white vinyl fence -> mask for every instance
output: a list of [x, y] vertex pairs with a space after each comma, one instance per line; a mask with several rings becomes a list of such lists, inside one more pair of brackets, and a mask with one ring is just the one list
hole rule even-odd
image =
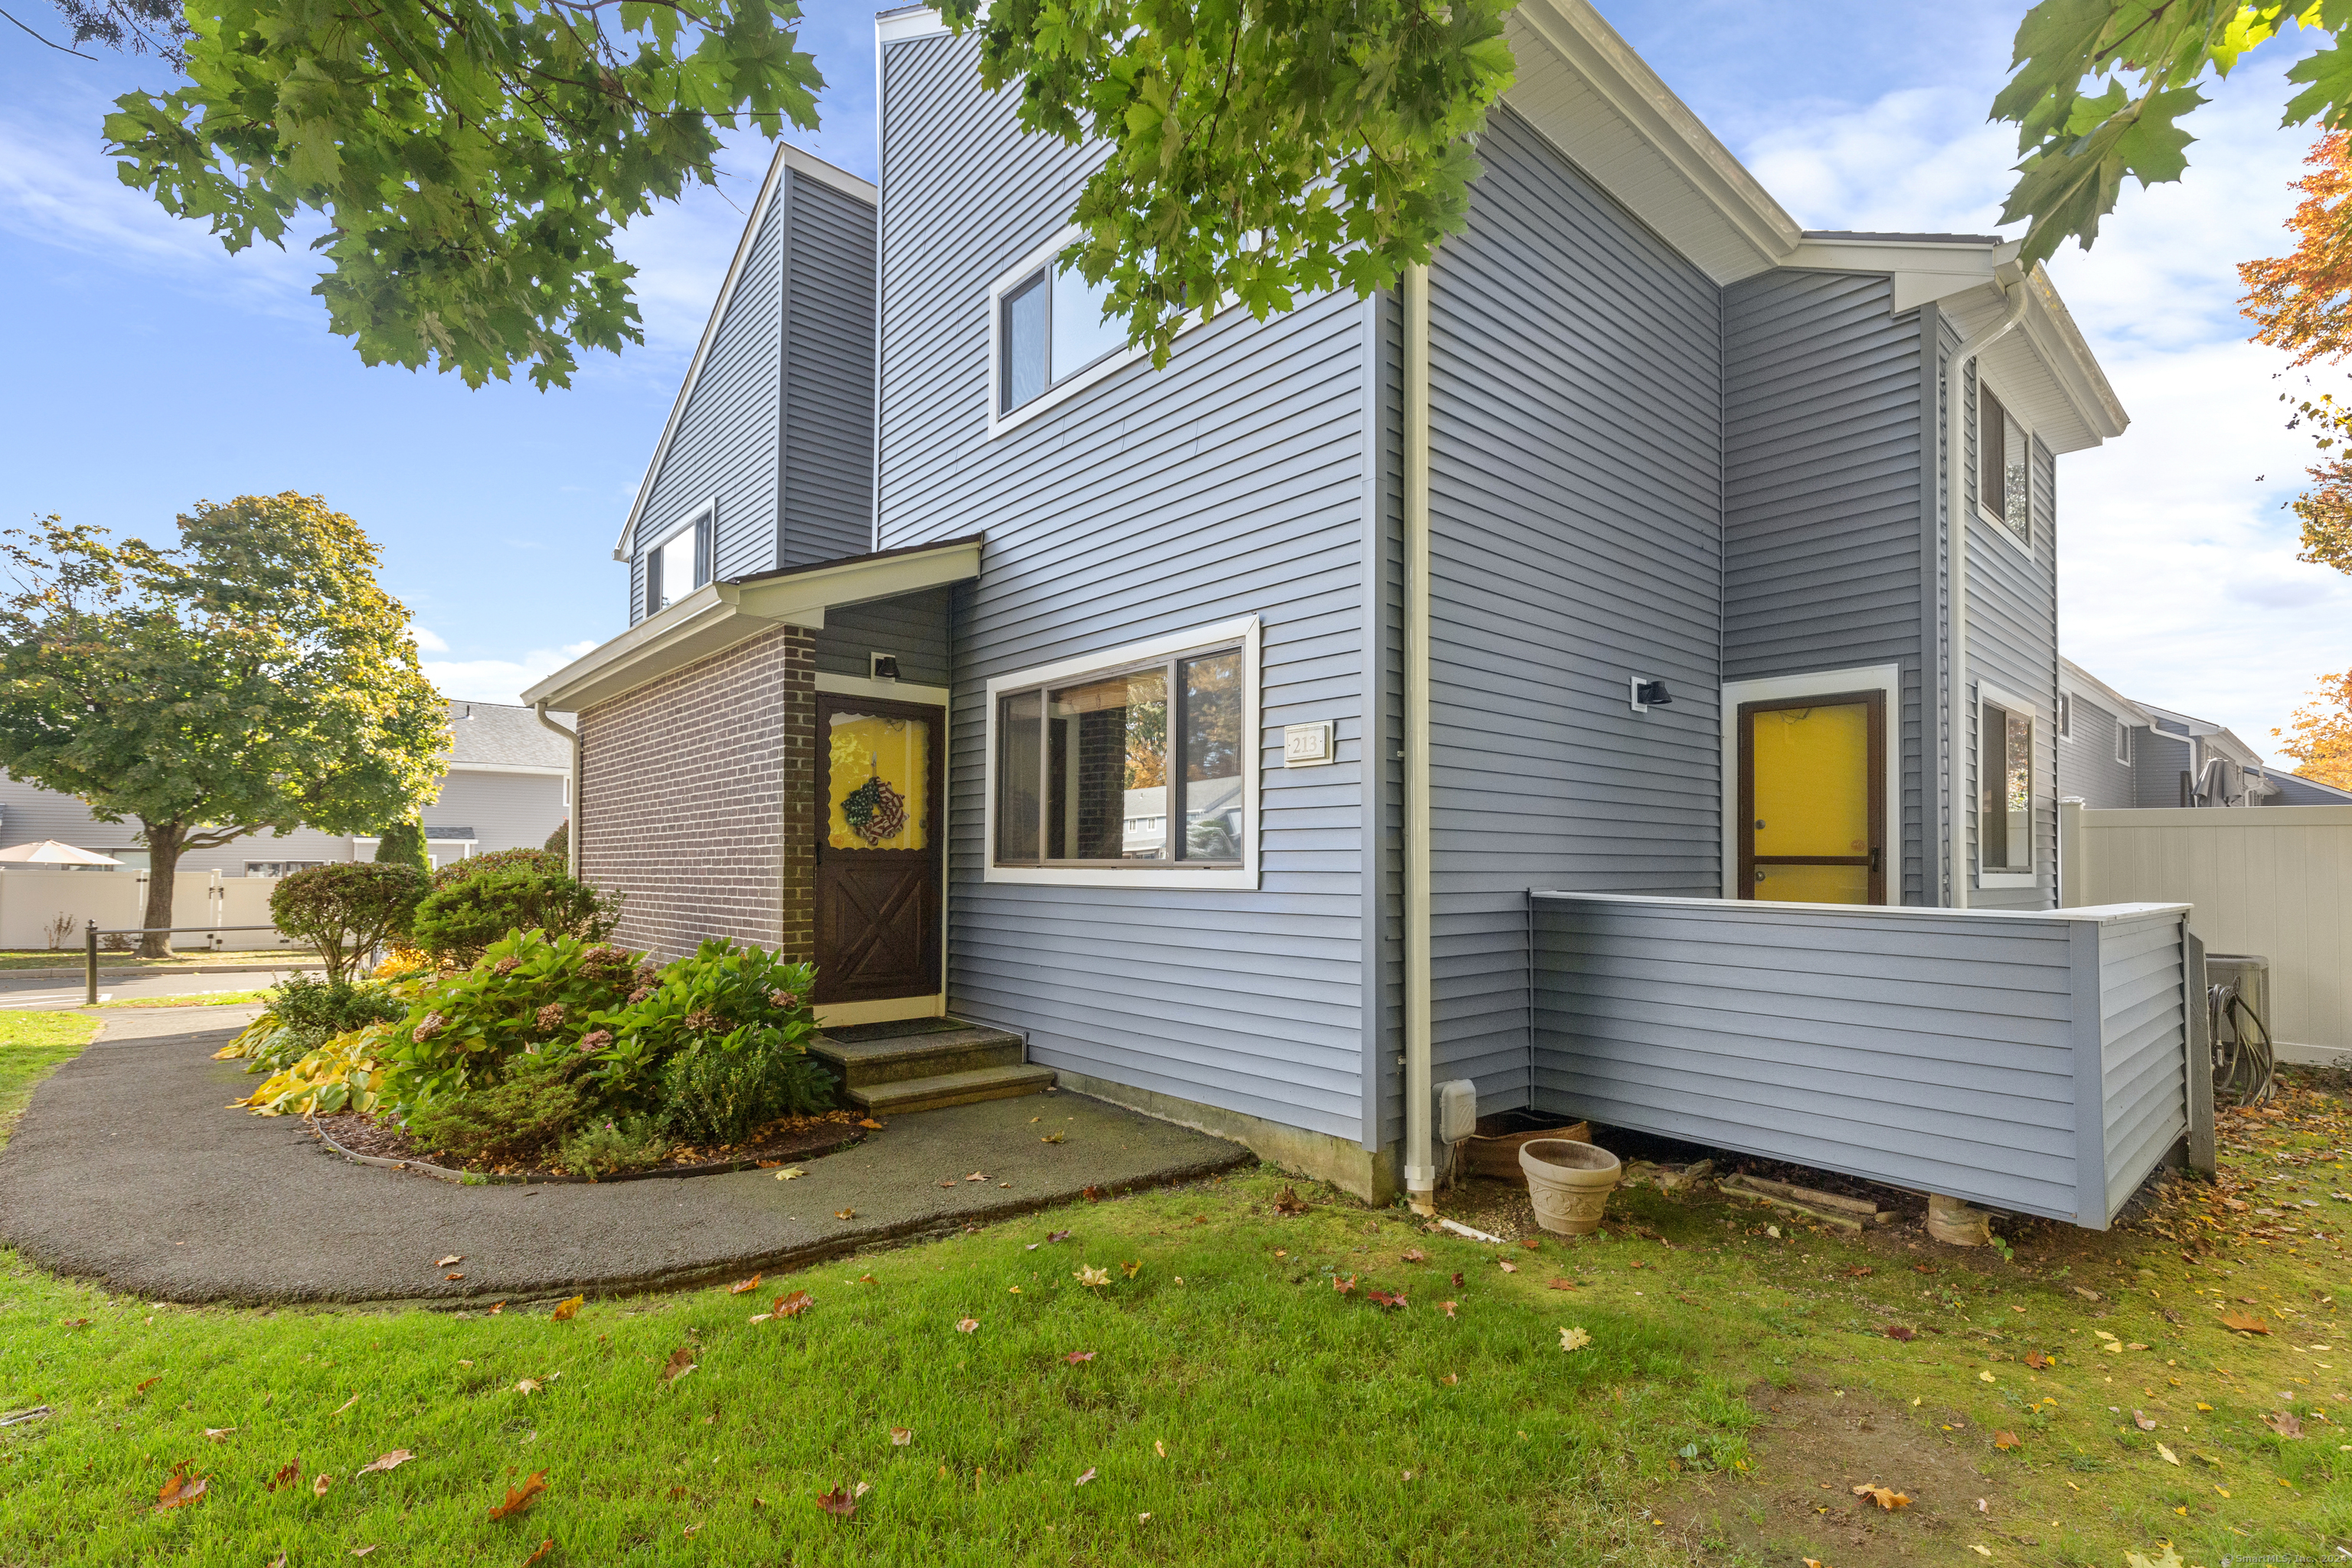
[[2190, 925], [2210, 953], [2257, 953], [2270, 960], [2273, 1031], [2283, 1059], [2314, 1061], [2352, 1053], [2352, 805], [2091, 810], [2071, 803], [2061, 807], [2063, 902], [2074, 906], [2140, 900], [2191, 903]]
[[[0, 869], [0, 949], [39, 950], [56, 947], [65, 960], [78, 962], [83, 953], [85, 923], [95, 919], [102, 931], [143, 925], [147, 891], [147, 875], [128, 870]], [[270, 921], [268, 899], [277, 879], [226, 877], [217, 872], [181, 872], [174, 881], [173, 925], [180, 927], [267, 926]], [[271, 931], [222, 931], [215, 942], [205, 929], [175, 932], [172, 942], [178, 950], [279, 948], [288, 943]], [[69, 928], [61, 937], [53, 937], [53, 928], [62, 916]]]

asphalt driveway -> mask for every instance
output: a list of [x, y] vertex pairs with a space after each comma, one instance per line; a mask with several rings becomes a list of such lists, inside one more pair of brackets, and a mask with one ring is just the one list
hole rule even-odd
[[0, 1237], [36, 1264], [152, 1300], [247, 1303], [437, 1299], [449, 1304], [689, 1285], [803, 1265], [895, 1238], [941, 1231], [1104, 1192], [1191, 1179], [1249, 1162], [1239, 1146], [1064, 1091], [901, 1116], [857, 1147], [803, 1163], [804, 1175], [786, 1183], [769, 1171], [589, 1184], [470, 1186], [349, 1163], [326, 1152], [298, 1118], [262, 1118], [225, 1107], [253, 1087], [240, 1062], [210, 1060], [250, 1011], [220, 1007], [189, 1013], [109, 1013], [101, 1038], [39, 1087], [0, 1158]]

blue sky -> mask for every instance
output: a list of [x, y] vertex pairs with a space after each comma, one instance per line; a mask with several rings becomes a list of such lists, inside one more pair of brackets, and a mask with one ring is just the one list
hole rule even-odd
[[[289, 489], [322, 494], [383, 542], [387, 584], [414, 610], [430, 671], [451, 695], [498, 700], [624, 624], [623, 582], [608, 552], [699, 331], [767, 157], [756, 138], [731, 145], [722, 182], [629, 231], [648, 343], [622, 358], [588, 354], [571, 391], [543, 395], [519, 384], [469, 392], [453, 377], [366, 366], [324, 324], [303, 253], [265, 249], [232, 259], [198, 226], [176, 222], [115, 180], [98, 127], [114, 95], [170, 80], [154, 60], [107, 56], [93, 65], [47, 50], [13, 30], [0, 41], [0, 291], [13, 305], [0, 399], [0, 524], [53, 511], [125, 531], [161, 531], [194, 500]], [[2279, 357], [2244, 342], [2232, 262], [2275, 250], [2305, 137], [2275, 128], [2289, 45], [2252, 58], [2197, 118], [2190, 178], [2152, 193], [2131, 188], [2094, 252], [2063, 254], [2051, 270], [2136, 421], [2124, 438], [2061, 464], [2062, 636], [2067, 653], [2130, 695], [2222, 721], [2259, 750], [2320, 672], [2352, 665], [2352, 577], [2296, 563], [2289, 498], [2309, 451], [2281, 426]], [[1720, 0], [1636, 5], [1603, 4], [1611, 21], [1806, 226], [1989, 230], [2006, 186], [2011, 143], [1982, 117], [2006, 70], [2014, 13], [2005, 6], [1762, 5]], [[802, 35], [828, 77], [822, 129], [800, 144], [870, 178], [874, 171], [872, 7], [814, 0]]]

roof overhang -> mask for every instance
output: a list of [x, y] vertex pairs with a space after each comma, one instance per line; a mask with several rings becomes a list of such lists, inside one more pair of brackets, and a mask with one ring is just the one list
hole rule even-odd
[[934, 588], [977, 577], [981, 569], [982, 539], [976, 535], [929, 544], [907, 547], [709, 584], [608, 641], [521, 693], [524, 702], [580, 712], [781, 626], [823, 628], [826, 611]]
[[2062, 679], [2099, 698], [2112, 707], [2117, 717], [2127, 724], [2152, 727], [2152, 719], [2141, 705], [2127, 698], [2070, 659], [2062, 656], [2060, 661]]

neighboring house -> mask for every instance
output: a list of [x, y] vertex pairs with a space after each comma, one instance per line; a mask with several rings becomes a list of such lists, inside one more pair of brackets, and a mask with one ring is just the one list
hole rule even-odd
[[[568, 816], [570, 746], [539, 722], [531, 710], [509, 705], [451, 701], [449, 707], [451, 750], [436, 800], [422, 813], [429, 856], [436, 865], [500, 848], [540, 846]], [[109, 824], [95, 819], [81, 801], [0, 775], [0, 847], [52, 838], [111, 856], [134, 871], [147, 868], [148, 853], [137, 841], [137, 822]], [[331, 835], [303, 827], [280, 837], [257, 833], [215, 848], [190, 850], [179, 861], [180, 871], [269, 878], [327, 862], [373, 858], [377, 842], [373, 837]]]
[[918, 8], [879, 18], [880, 190], [788, 148], [779, 153], [614, 552], [630, 565], [630, 628], [525, 694], [579, 713], [582, 874], [627, 896], [621, 937], [668, 955], [719, 935], [813, 956], [828, 1025], [947, 1013], [1016, 1031], [1066, 1085], [1221, 1131], [1368, 1194], [1395, 1190], [1411, 1071], [1473, 1080], [1486, 1112], [1539, 1100], [1531, 1029], [1530, 889], [2046, 910], [2056, 902], [2056, 459], [2122, 432], [2125, 414], [2046, 276], [1994, 237], [1805, 232], [1581, 0], [1526, 0], [1509, 22], [1517, 77], [1481, 142], [1467, 230], [1393, 293], [1319, 297], [1261, 324], [1238, 310], [1186, 329], [1162, 371], [1100, 329], [1087, 289], [1052, 267], [1095, 152], [1017, 132], [1014, 97], [982, 89], [976, 47]]
[[2255, 751], [2221, 725], [2126, 698], [2071, 660], [2060, 660], [2059, 793], [2094, 809], [2206, 807], [2352, 804], [2352, 793], [2269, 766]]

